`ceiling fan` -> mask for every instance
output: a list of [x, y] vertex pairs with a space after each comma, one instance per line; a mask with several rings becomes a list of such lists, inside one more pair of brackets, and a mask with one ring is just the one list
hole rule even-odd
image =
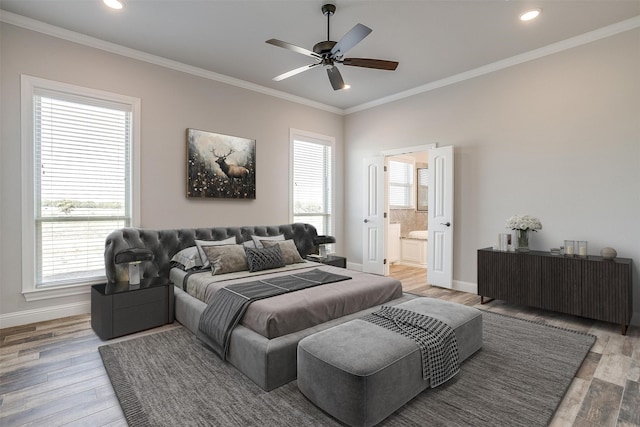
[[274, 81], [280, 81], [320, 65], [325, 67], [331, 84], [334, 90], [346, 88], [345, 84], [336, 64], [392, 71], [397, 68], [399, 62], [376, 59], [360, 58], [344, 58], [344, 54], [371, 33], [371, 29], [361, 24], [356, 25], [337, 42], [330, 40], [330, 17], [336, 12], [336, 6], [332, 4], [326, 4], [321, 7], [322, 12], [327, 18], [327, 40], [314, 44], [313, 51], [276, 39], [268, 39], [266, 43], [314, 58], [317, 62], [287, 72], [273, 78]]

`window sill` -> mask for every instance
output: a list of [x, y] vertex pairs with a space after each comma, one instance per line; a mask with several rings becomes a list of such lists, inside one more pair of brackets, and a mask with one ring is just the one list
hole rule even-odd
[[53, 288], [43, 289], [23, 290], [22, 294], [27, 302], [51, 299], [57, 298], [61, 298], [78, 295], [89, 294], [92, 285], [98, 283], [104, 283], [104, 281], [99, 281], [95, 282], [85, 283], [64, 286], [60, 286]]

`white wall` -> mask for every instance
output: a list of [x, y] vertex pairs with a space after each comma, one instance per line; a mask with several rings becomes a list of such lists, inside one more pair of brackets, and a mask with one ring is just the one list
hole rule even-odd
[[[603, 246], [615, 247], [620, 257], [634, 258], [633, 274], [635, 323], [640, 323], [640, 154], [640, 29], [627, 32], [526, 63], [371, 109], [348, 115], [345, 120], [346, 160], [346, 195], [361, 194], [362, 158], [390, 149], [433, 143], [453, 145], [455, 154], [454, 281], [477, 283], [476, 249], [496, 244], [498, 233], [505, 232], [504, 223], [513, 214], [529, 214], [541, 218], [544, 229], [532, 236], [532, 249], [544, 250], [562, 245], [564, 239], [589, 240], [589, 254], [597, 255]], [[361, 262], [361, 197], [346, 197], [347, 258], [354, 262]]]
[[[141, 226], [148, 228], [166, 228], [284, 224], [289, 222], [289, 129], [294, 128], [336, 137], [336, 235], [338, 239], [338, 250], [342, 252], [343, 166], [343, 116], [129, 58], [48, 36], [0, 22], [0, 80], [2, 95], [1, 106], [0, 195], [2, 202], [0, 210], [0, 327], [21, 323], [24, 319], [37, 320], [88, 311], [88, 295], [70, 297], [27, 303], [21, 293], [21, 254], [20, 133], [20, 75], [24, 74], [96, 89], [137, 97], [141, 99]], [[257, 200], [195, 200], [186, 198], [186, 128], [193, 128], [256, 139], [257, 161]]]

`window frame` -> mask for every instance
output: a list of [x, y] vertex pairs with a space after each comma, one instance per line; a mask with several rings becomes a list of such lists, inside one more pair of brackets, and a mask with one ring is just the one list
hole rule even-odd
[[294, 215], [294, 166], [294, 141], [298, 140], [304, 142], [313, 143], [330, 147], [331, 151], [330, 162], [331, 160], [331, 173], [327, 180], [330, 187], [331, 197], [329, 201], [331, 208], [329, 214], [323, 214], [329, 217], [328, 222], [329, 230], [324, 233], [335, 233], [335, 185], [335, 168], [336, 162], [335, 137], [320, 134], [298, 129], [290, 128], [290, 135], [289, 175], [289, 218], [290, 222], [294, 221], [294, 216], [305, 216], [303, 215]]
[[130, 178], [131, 227], [139, 226], [140, 202], [140, 108], [141, 100], [137, 98], [105, 91], [68, 84], [27, 75], [21, 75], [21, 180], [22, 212], [21, 219], [22, 241], [22, 293], [27, 301], [55, 298], [88, 293], [91, 285], [104, 282], [106, 278], [47, 287], [36, 287], [36, 202], [35, 175], [35, 129], [34, 96], [42, 93], [61, 94], [79, 100], [95, 99], [103, 105], [126, 105], [131, 112]]

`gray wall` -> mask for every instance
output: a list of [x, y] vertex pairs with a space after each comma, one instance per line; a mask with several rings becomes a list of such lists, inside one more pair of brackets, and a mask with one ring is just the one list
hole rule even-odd
[[[640, 29], [624, 33], [476, 78], [350, 115], [345, 118], [345, 138], [348, 142], [345, 163], [346, 195], [359, 195], [362, 187], [362, 158], [387, 150], [437, 142], [442, 145], [453, 145], [455, 158], [454, 261], [454, 281], [477, 283], [476, 249], [496, 244], [498, 233], [505, 232], [504, 223], [512, 214], [530, 214], [540, 218], [544, 228], [533, 235], [530, 245], [535, 249], [544, 250], [561, 245], [564, 239], [589, 240], [589, 254], [598, 254], [603, 246], [615, 247], [621, 257], [633, 258], [635, 323], [640, 322], [640, 134]], [[361, 197], [346, 197], [347, 258], [361, 263]]]
[[[294, 128], [336, 137], [336, 234], [338, 238], [338, 250], [342, 252], [343, 166], [343, 116], [273, 97], [95, 49], [6, 24], [1, 22], [0, 29], [2, 110], [0, 164], [1, 185], [0, 232], [0, 319], [8, 314], [33, 310], [32, 314], [45, 313], [54, 306], [86, 311], [88, 295], [75, 296], [27, 303], [21, 293], [21, 268], [20, 111], [20, 75], [24, 74], [96, 89], [137, 97], [141, 100], [141, 226], [151, 228], [195, 227], [280, 224], [289, 222], [289, 129]], [[193, 128], [256, 139], [257, 155], [257, 200], [191, 200], [186, 198], [186, 128]]]

